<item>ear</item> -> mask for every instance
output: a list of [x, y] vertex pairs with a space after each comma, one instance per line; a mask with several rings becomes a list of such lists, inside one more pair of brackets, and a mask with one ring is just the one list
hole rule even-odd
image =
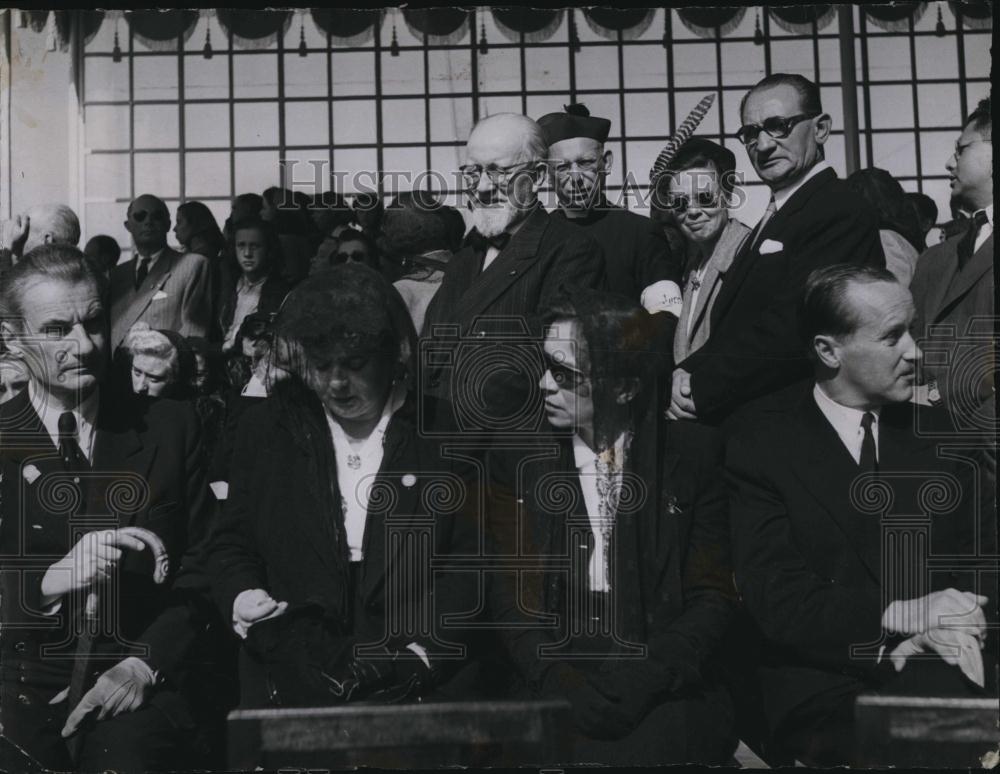
[[606, 174], [608, 172], [612, 169], [613, 163], [613, 153], [611, 149], [606, 149], [603, 155], [603, 170]]
[[45, 233], [43, 237], [43, 244], [50, 244], [54, 242], [54, 236], [50, 233]]
[[827, 335], [818, 335], [813, 338], [812, 344], [814, 352], [821, 363], [828, 368], [837, 370], [840, 366], [839, 349], [839, 343], [835, 337]]
[[815, 119], [815, 137], [817, 144], [822, 145], [826, 142], [830, 134], [832, 127], [832, 120], [830, 114], [824, 113]]
[[546, 180], [548, 171], [548, 164], [543, 160], [539, 160], [536, 165], [532, 180], [532, 190], [536, 193], [538, 193]]

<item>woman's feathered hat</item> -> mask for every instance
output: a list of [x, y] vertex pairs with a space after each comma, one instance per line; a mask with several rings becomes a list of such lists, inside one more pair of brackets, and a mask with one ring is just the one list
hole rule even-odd
[[713, 104], [715, 97], [715, 93], [710, 93], [700, 100], [680, 125], [674, 135], [670, 137], [656, 159], [650, 171], [650, 180], [651, 186], [655, 187], [661, 176], [668, 171], [670, 164], [677, 152], [691, 137]]

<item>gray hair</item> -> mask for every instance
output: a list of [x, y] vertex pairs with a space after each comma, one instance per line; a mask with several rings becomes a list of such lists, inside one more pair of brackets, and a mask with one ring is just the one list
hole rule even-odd
[[55, 243], [75, 246], [79, 243], [81, 232], [78, 217], [72, 209], [62, 204], [42, 204], [30, 208], [26, 214], [29, 219], [29, 231], [24, 247], [24, 253], [45, 243]]

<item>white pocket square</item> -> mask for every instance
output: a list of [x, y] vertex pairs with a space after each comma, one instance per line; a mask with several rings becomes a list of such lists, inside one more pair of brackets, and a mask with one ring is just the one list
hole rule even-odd
[[765, 239], [761, 244], [758, 249], [759, 254], [764, 255], [779, 252], [784, 249], [783, 243], [770, 239]]
[[158, 290], [153, 296], [152, 300], [161, 300], [167, 298], [168, 294], [162, 290]]

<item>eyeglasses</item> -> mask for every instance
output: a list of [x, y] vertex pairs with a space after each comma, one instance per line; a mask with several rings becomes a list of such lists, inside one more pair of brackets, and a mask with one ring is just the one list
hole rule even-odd
[[470, 164], [459, 167], [465, 186], [470, 189], [478, 186], [484, 171], [494, 187], [505, 187], [516, 174], [537, 163], [536, 161], [528, 161], [506, 167], [502, 167], [492, 164], [484, 168], [480, 165]]
[[737, 139], [746, 146], [756, 143], [761, 131], [765, 132], [774, 139], [783, 139], [788, 137], [794, 127], [801, 121], [817, 117], [820, 113], [798, 114], [789, 117], [773, 116], [766, 119], [760, 124], [747, 124], [740, 127], [736, 134]]
[[135, 210], [132, 212], [130, 217], [140, 224], [149, 216], [151, 220], [157, 220], [164, 221], [168, 219], [167, 214], [161, 210], [158, 209], [150, 211], [140, 210]]
[[556, 174], [564, 175], [569, 173], [574, 165], [582, 172], [594, 172], [598, 170], [601, 162], [601, 157], [586, 157], [570, 161], [550, 162], [552, 168]]
[[553, 379], [560, 389], [575, 390], [588, 381], [588, 376], [581, 372], [568, 367], [546, 356], [547, 368]]
[[678, 215], [683, 215], [691, 206], [695, 206], [701, 209], [709, 209], [719, 207], [722, 200], [721, 194], [709, 191], [703, 191], [696, 194], [693, 204], [689, 197], [683, 194], [669, 195], [666, 202], [666, 208]]
[[344, 263], [351, 261], [360, 263], [364, 263], [368, 261], [368, 255], [366, 252], [358, 251], [353, 251], [351, 252], [338, 252], [332, 256], [331, 262], [335, 264]]

